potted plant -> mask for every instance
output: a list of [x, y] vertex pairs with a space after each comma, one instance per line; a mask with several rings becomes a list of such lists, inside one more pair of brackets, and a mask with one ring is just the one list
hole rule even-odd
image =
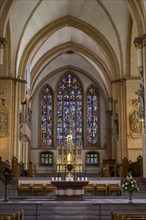
[[138, 192], [139, 190], [139, 188], [136, 182], [132, 176], [132, 175], [133, 174], [129, 173], [126, 178], [124, 182], [121, 187], [121, 190], [124, 192], [128, 192], [129, 196], [129, 203], [132, 203], [132, 195], [134, 192]]

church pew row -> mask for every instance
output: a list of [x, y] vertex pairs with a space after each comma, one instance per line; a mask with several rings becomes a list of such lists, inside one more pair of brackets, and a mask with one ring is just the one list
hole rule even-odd
[[[121, 186], [118, 184], [95, 184], [97, 185], [91, 184], [89, 184], [84, 187], [85, 196], [89, 191], [93, 196], [96, 195], [105, 195], [105, 196], [109, 195], [113, 195], [114, 192], [114, 195], [121, 195], [121, 189], [120, 191]], [[54, 192], [55, 195], [55, 193], [56, 187], [51, 184], [45, 184], [47, 185], [39, 184], [32, 184], [34, 185], [28, 184], [20, 184], [18, 187], [18, 192], [20, 196], [23, 195], [47, 195], [48, 192]]]
[[22, 209], [21, 211], [9, 213], [8, 212], [6, 213], [0, 213], [0, 220], [24, 220], [24, 212]]
[[46, 184], [45, 186], [42, 184], [33, 184], [31, 187], [31, 184], [20, 184], [18, 187], [18, 192], [20, 196], [25, 194], [26, 195], [47, 195], [48, 192], [55, 192], [56, 188], [56, 187], [51, 184]]
[[92, 195], [104, 195], [106, 196], [113, 195], [114, 192], [114, 195], [121, 195], [121, 189], [120, 191], [121, 186], [118, 184], [105, 184], [101, 183], [103, 184], [89, 184], [84, 187], [85, 194], [87, 193], [85, 192], [91, 191]]
[[139, 212], [136, 210], [134, 211], [133, 209], [132, 212], [127, 210], [128, 211], [125, 211], [121, 212], [123, 211], [112, 210], [111, 213], [111, 220], [139, 220], [146, 219], [146, 212], [144, 211]]

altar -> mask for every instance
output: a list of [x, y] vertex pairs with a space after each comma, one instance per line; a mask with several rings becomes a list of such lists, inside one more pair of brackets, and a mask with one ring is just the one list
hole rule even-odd
[[51, 181], [51, 184], [55, 186], [57, 190], [56, 192], [57, 200], [60, 199], [67, 199], [71, 200], [75, 199], [84, 200], [83, 195], [84, 197], [84, 186], [85, 186], [90, 182], [88, 181]]

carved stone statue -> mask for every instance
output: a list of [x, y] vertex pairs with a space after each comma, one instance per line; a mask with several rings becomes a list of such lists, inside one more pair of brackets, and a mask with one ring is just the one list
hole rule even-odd
[[1, 137], [5, 136], [8, 132], [8, 119], [6, 114], [4, 110], [2, 109], [0, 109], [0, 137]]
[[140, 88], [135, 92], [138, 96], [139, 108], [140, 113], [142, 113], [143, 112], [144, 114], [144, 88], [141, 82], [140, 84]]
[[137, 132], [138, 132], [138, 128], [139, 120], [138, 112], [136, 111], [135, 111], [130, 115], [129, 119], [130, 125], [131, 130]]

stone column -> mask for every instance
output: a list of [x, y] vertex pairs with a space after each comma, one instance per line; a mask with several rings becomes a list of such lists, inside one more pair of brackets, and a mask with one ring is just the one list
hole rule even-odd
[[[141, 84], [143, 88], [143, 94], [142, 94], [144, 98], [143, 105], [143, 110], [142, 117], [144, 121], [143, 125], [144, 127], [144, 133], [142, 137], [143, 149], [143, 177], [146, 177], [146, 125], [145, 127], [146, 119], [145, 108], [146, 102], [146, 98], [145, 100], [146, 94], [146, 90], [145, 92], [146, 84], [146, 35], [143, 35], [143, 36], [135, 38], [134, 43], [137, 50], [137, 67], [139, 72], [141, 76]], [[139, 103], [140, 105], [141, 107], [141, 103]], [[139, 111], [141, 111], [140, 108]]]
[[[144, 106], [146, 106], [146, 35], [144, 35], [143, 38], [143, 68], [144, 84]], [[143, 146], [143, 177], [145, 177], [146, 179], [146, 113], [144, 112], [145, 113], [144, 116], [144, 131]]]
[[19, 90], [19, 83], [20, 82], [16, 81], [15, 88], [15, 117], [14, 126], [15, 132], [14, 139], [14, 143], [13, 156], [17, 158], [18, 157], [18, 153], [17, 150], [19, 137], [18, 136], [18, 116], [17, 118], [18, 114], [18, 108], [19, 110], [18, 104], [19, 106], [18, 102]]
[[123, 161], [122, 160], [125, 156], [126, 158], [128, 153], [127, 148], [127, 127], [125, 126], [127, 121], [126, 116], [126, 80], [124, 79], [122, 80], [120, 80], [119, 85], [119, 112], [118, 110], [119, 114], [119, 133], [120, 131], [119, 138], [119, 150], [121, 150], [121, 154], [118, 151], [117, 154], [117, 158], [119, 154], [121, 155], [121, 158], [119, 158], [119, 161]]
[[25, 166], [26, 171], [28, 169], [29, 157], [29, 142], [26, 142], [26, 144], [25, 149], [26, 147], [25, 152], [25, 162], [24, 160]]

